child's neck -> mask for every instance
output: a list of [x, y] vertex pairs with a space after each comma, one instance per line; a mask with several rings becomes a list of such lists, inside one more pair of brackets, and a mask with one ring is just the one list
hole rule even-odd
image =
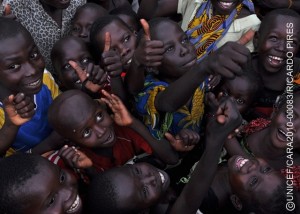
[[262, 79], [264, 87], [271, 90], [278, 91], [282, 91], [285, 89], [286, 83], [285, 81], [286, 77], [286, 72], [284, 72], [284, 67], [282, 67], [279, 71], [275, 72], [270, 72], [268, 71], [264, 68], [262, 63], [260, 63], [258, 59], [254, 60], [253, 60], [255, 68], [255, 69], [258, 73]]
[[99, 155], [111, 158], [113, 158], [113, 150], [112, 148], [114, 147], [110, 147], [106, 148], [101, 148], [93, 149], [94, 152]]

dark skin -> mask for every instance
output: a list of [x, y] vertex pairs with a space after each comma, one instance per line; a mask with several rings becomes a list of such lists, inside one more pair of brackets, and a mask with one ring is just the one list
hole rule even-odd
[[[254, 69], [261, 77], [265, 88], [277, 91], [282, 91], [285, 89], [286, 83], [285, 79], [287, 70], [286, 63], [287, 58], [286, 53], [291, 52], [295, 56], [299, 49], [300, 41], [299, 35], [300, 31], [299, 24], [300, 26], [300, 20], [293, 17], [278, 15], [279, 16], [274, 16], [267, 19], [268, 24], [268, 28], [260, 29], [255, 35], [253, 40], [254, 46], [258, 54], [258, 58], [253, 58], [252, 63]], [[287, 48], [286, 40], [287, 40], [287, 30], [286, 23], [293, 23], [293, 43], [289, 43], [289, 48]]]
[[[81, 91], [73, 91], [79, 94], [74, 97], [71, 94], [69, 99], [77, 99], [81, 100], [78, 109], [73, 109], [68, 115], [61, 113], [65, 111], [56, 111], [60, 118], [50, 114], [48, 118], [53, 118], [54, 127], [60, 127], [64, 130], [62, 134], [67, 138], [79, 145], [84, 147], [93, 149], [97, 153], [104, 155], [111, 156], [112, 154], [112, 147], [115, 143], [116, 137], [113, 127], [113, 122], [115, 122], [121, 126], [128, 126], [141, 135], [149, 144], [153, 149], [154, 154], [166, 163], [175, 164], [178, 160], [177, 154], [172, 149], [170, 143], [164, 140], [158, 141], [152, 137], [145, 126], [138, 120], [131, 116], [119, 98], [114, 95], [111, 95], [104, 91], [101, 92], [107, 97], [103, 101], [107, 103], [114, 113], [114, 121], [103, 107], [103, 103], [99, 104], [83, 95]], [[62, 125], [59, 120], [66, 122], [73, 125]], [[68, 103], [63, 103], [63, 108], [69, 109]], [[76, 118], [72, 118], [71, 114], [79, 116]]]
[[63, 10], [67, 8], [70, 4], [70, 0], [63, 3], [62, 3], [58, 0], [53, 0], [55, 1], [49, 0], [40, 0], [40, 2], [42, 5], [46, 13], [56, 22], [60, 29], [61, 27], [62, 29], [62, 14]]
[[[168, 21], [164, 21], [157, 25], [151, 36], [151, 39], [163, 42], [164, 46], [164, 53], [161, 65], [157, 66], [159, 73], [156, 78], [162, 81], [168, 82], [170, 85], [163, 91], [158, 94], [155, 100], [155, 106], [158, 111], [167, 112], [172, 112], [176, 110], [180, 107], [186, 104], [194, 93], [196, 89], [204, 80], [208, 76], [216, 72], [228, 78], [232, 78], [241, 72], [241, 65], [247, 61], [247, 56], [249, 52], [247, 48], [237, 43], [230, 42], [203, 60], [200, 64], [196, 64], [196, 55], [194, 47], [189, 42], [187, 37], [181, 29], [175, 22]], [[140, 85], [133, 91], [137, 91], [141, 90]], [[134, 73], [139, 76], [139, 80], [143, 73]]]
[[[148, 20], [155, 17], [165, 17], [173, 15], [177, 13], [178, 1], [179, 0], [151, 0], [153, 1], [142, 0], [138, 11], [138, 15], [139, 17], [144, 18]], [[214, 15], [228, 14], [232, 11], [234, 7], [233, 7], [229, 10], [224, 10], [218, 6], [217, 2], [219, 1], [217, 0], [213, 0], [211, 1], [215, 9], [214, 11]], [[247, 16], [251, 14], [249, 10], [243, 8], [241, 12], [238, 17], [238, 18], [242, 18]], [[240, 0], [235, 0], [234, 6], [241, 2]]]
[[[9, 127], [3, 140], [3, 152], [12, 144], [14, 139], [21, 124], [23, 124], [25, 119], [31, 118], [33, 115], [32, 109], [36, 107], [33, 103], [33, 95], [37, 93], [41, 90], [44, 67], [45, 67], [44, 61], [39, 51], [32, 38], [28, 32], [21, 32], [15, 36], [4, 40], [0, 42], [3, 47], [0, 52], [1, 59], [0, 62], [0, 78], [1, 76], [0, 85], [0, 98], [2, 101], [6, 99], [11, 95], [14, 95], [13, 101], [6, 102], [11, 106], [13, 103], [13, 107], [9, 107], [15, 109], [19, 115], [17, 116], [21, 121], [10, 123], [9, 120], [6, 120], [3, 127]], [[56, 146], [54, 142], [61, 143], [59, 136], [53, 133], [41, 143], [37, 147], [36, 152], [40, 154]]]
[[[81, 199], [78, 195], [76, 179], [69, 172], [62, 170], [58, 167], [42, 157], [38, 166], [37, 167], [38, 173], [34, 175], [23, 184], [21, 188], [14, 192], [14, 194], [25, 199], [27, 199], [25, 203], [26, 203], [25, 210], [22, 210], [22, 213], [42, 214], [53, 213], [63, 214], [66, 213], [72, 213], [77, 214], [81, 213], [82, 205]], [[75, 201], [77, 196], [79, 198], [79, 202], [75, 209], [71, 209], [71, 207]]]
[[293, 0], [291, 5], [290, 2], [290, 1], [272, 0], [261, 0], [259, 3], [259, 5], [263, 8], [273, 9], [282, 8], [289, 8], [295, 10], [299, 12], [300, 10], [300, 1], [298, 0]]
[[88, 7], [77, 11], [77, 12], [74, 16], [74, 18], [72, 22], [72, 30], [71, 34], [74, 36], [76, 36], [82, 39], [87, 43], [91, 42], [90, 41], [90, 36], [89, 38], [90, 33], [90, 29], [93, 23], [96, 19], [108, 14], [108, 13], [104, 8], [102, 9], [97, 10]]
[[131, 7], [130, 3], [126, 0], [89, 0], [86, 2], [93, 2], [98, 4], [105, 8], [106, 10], [111, 11], [111, 10], [116, 8], [122, 6], [126, 5]]

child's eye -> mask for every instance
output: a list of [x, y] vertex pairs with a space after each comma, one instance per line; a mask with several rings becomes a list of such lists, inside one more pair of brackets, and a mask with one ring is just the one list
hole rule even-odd
[[175, 47], [171, 46], [166, 48], [166, 52], [171, 52], [174, 48]]
[[87, 64], [89, 61], [89, 59], [87, 58], [83, 58], [85, 59], [82, 59], [81, 63], [83, 64]]
[[96, 116], [96, 122], [98, 122], [102, 121], [103, 117], [103, 114], [102, 113], [98, 113]]
[[66, 70], [67, 70], [71, 68], [71, 65], [68, 63], [62, 67]]
[[141, 174], [138, 168], [134, 168], [134, 170], [137, 175]]
[[250, 181], [250, 184], [249, 184], [252, 189], [258, 182], [258, 178], [255, 176], [253, 176]]
[[237, 104], [241, 105], [245, 103], [245, 100], [241, 98], [237, 98], [239, 99], [236, 99]]
[[130, 36], [129, 35], [124, 38], [124, 43], [126, 43], [130, 40]]
[[189, 43], [187, 42], [189, 41], [187, 37], [185, 38], [180, 42], [183, 44]]
[[146, 199], [148, 192], [148, 188], [149, 187], [145, 186], [143, 188], [143, 193]]
[[72, 32], [79, 32], [80, 30], [80, 28], [79, 27], [75, 27], [75, 25], [72, 29]]
[[85, 129], [87, 130], [84, 130], [83, 134], [83, 138], [88, 138], [91, 134], [91, 130], [89, 129]]
[[268, 166], [264, 168], [262, 172], [265, 173], [267, 173], [271, 171], [272, 169], [272, 168]]
[[56, 194], [51, 198], [50, 199], [47, 204], [47, 207], [51, 207], [54, 203], [56, 199]]
[[21, 67], [21, 65], [17, 64], [12, 64], [14, 65], [10, 65], [9, 68], [11, 70], [17, 69]]
[[222, 96], [226, 97], [230, 95], [228, 93], [227, 91], [222, 91]]
[[60, 183], [64, 183], [66, 176], [65, 172], [63, 171], [61, 171], [60, 176]]
[[277, 41], [277, 37], [273, 36], [272, 35], [269, 39], [273, 42], [276, 42]]
[[36, 59], [38, 57], [38, 53], [37, 52], [33, 52], [35, 53], [31, 54], [30, 58], [32, 59]]

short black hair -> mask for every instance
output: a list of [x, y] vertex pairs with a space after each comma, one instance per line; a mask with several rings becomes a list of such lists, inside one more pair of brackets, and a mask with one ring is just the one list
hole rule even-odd
[[283, 8], [285, 9], [276, 9], [269, 12], [263, 18], [258, 31], [259, 32], [261, 33], [263, 30], [264, 29], [268, 29], [270, 24], [269, 25], [270, 21], [273, 22], [275, 17], [282, 16], [287, 16], [295, 18], [300, 20], [300, 15], [295, 11], [291, 9]]
[[127, 24], [121, 19], [118, 16], [114, 15], [106, 15], [108, 16], [104, 16], [97, 19], [93, 24], [90, 31], [90, 38], [91, 46], [94, 47], [93, 53], [95, 56], [99, 56], [103, 53], [98, 49], [99, 45], [97, 41], [97, 36], [99, 32], [101, 32], [102, 29], [111, 23], [115, 21], [119, 22], [123, 25], [128, 28], [129, 31], [133, 32]]
[[140, 29], [141, 27], [137, 13], [128, 5], [125, 5], [118, 7], [110, 11], [109, 14], [114, 15], [126, 15], [132, 17], [132, 18], [135, 22], [137, 29]]
[[20, 33], [24, 34], [25, 36], [29, 36], [31, 39], [32, 37], [28, 30], [19, 22], [12, 19], [0, 17], [0, 41], [10, 38], [14, 37]]
[[105, 8], [100, 5], [95, 3], [90, 2], [88, 3], [87, 3], [77, 8], [75, 13], [72, 19], [72, 23], [77, 17], [79, 12], [80, 12], [85, 9], [90, 9], [96, 12], [100, 15], [107, 15], [108, 13], [108, 12]]
[[119, 169], [115, 168], [106, 171], [93, 177], [93, 178], [89, 186], [87, 197], [87, 205], [88, 213], [91, 214], [105, 213], [114, 214], [137, 214], [141, 211], [135, 210], [125, 210], [124, 208], [120, 208], [118, 205], [118, 194], [116, 190], [116, 187], [113, 182], [112, 176], [111, 174], [112, 170], [117, 170]]
[[38, 155], [22, 154], [16, 154], [9, 157], [0, 160], [0, 205], [0, 213], [11, 214], [19, 214], [23, 213], [22, 211], [26, 205], [26, 201], [29, 198], [24, 197], [25, 193], [18, 195], [15, 193], [22, 193], [22, 187], [31, 177], [39, 173], [38, 167], [44, 158]]
[[277, 187], [273, 192], [271, 197], [269, 197], [269, 200], [262, 202], [260, 199], [256, 198], [252, 198], [252, 200], [248, 200], [242, 201], [243, 207], [243, 213], [248, 213], [252, 212], [260, 214], [271, 214], [269, 213], [276, 214], [286, 214], [290, 213], [291, 214], [295, 212], [291, 212], [286, 209], [286, 187], [285, 182], [281, 182], [283, 183]]

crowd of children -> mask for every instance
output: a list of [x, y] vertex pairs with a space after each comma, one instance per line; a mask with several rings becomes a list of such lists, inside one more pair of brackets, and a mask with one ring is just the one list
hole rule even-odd
[[[268, 214], [300, 213], [300, 104], [300, 61], [299, 56], [300, 34], [299, 0], [280, 1], [222, 0], [110, 0], [106, 1], [72, 0], [8, 0], [2, 2], [0, 12], [0, 109], [0, 213], [9, 214], [71, 213], [78, 214], [177, 214], [189, 213], [194, 214], [245, 213]], [[291, 201], [296, 205], [292, 211], [286, 204]], [[287, 189], [294, 194], [288, 197]]]

